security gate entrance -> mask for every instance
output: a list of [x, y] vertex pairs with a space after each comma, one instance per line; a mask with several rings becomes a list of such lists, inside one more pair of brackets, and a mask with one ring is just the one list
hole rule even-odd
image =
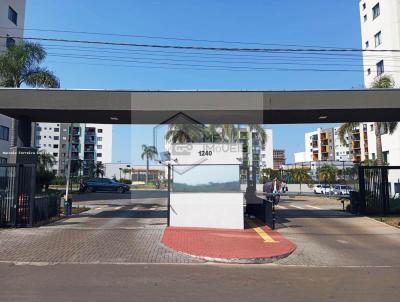
[[400, 213], [400, 166], [359, 166], [359, 212], [367, 214], [387, 215], [391, 214]]

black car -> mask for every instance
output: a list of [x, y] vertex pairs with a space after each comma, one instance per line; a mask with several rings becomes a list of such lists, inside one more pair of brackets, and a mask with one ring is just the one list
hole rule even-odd
[[112, 179], [104, 178], [96, 178], [87, 180], [81, 182], [80, 187], [80, 191], [83, 192], [109, 191], [120, 192], [118, 193], [123, 193], [130, 190], [130, 186], [127, 184], [121, 183], [116, 181]]

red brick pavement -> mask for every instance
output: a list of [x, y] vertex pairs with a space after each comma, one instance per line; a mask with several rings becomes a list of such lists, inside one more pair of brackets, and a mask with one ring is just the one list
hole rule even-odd
[[273, 231], [266, 226], [261, 226], [261, 229], [271, 237], [276, 242], [265, 242], [259, 234], [252, 228], [241, 230], [202, 228], [172, 227], [166, 228], [163, 236], [162, 243], [171, 248], [177, 251], [194, 256], [223, 259], [229, 260], [230, 259], [268, 259], [288, 255], [296, 249], [296, 245], [284, 237], [276, 231]]

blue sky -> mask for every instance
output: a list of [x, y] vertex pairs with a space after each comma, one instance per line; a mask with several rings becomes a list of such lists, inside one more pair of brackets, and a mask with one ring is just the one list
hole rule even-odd
[[[333, 1], [309, 0], [300, 1], [258, 0], [241, 1], [223, 0], [171, 0], [167, 1], [155, 0], [132, 1], [122, 0], [112, 2], [101, 0], [70, 1], [56, 0], [27, 1], [25, 26], [27, 30], [24, 36], [68, 38], [122, 42], [135, 42], [190, 45], [235, 46], [234, 44], [142, 38], [33, 31], [28, 29], [50, 29], [104, 33], [111, 33], [226, 41], [239, 41], [265, 43], [310, 45], [361, 48], [358, 6], [358, 1], [338, 0]], [[134, 66], [124, 67], [122, 63], [109, 64], [105, 67], [101, 62], [84, 59], [57, 56], [60, 52], [69, 53], [69, 50], [48, 49], [49, 54], [46, 65], [60, 77], [62, 88], [137, 89], [258, 89], [264, 90], [274, 89], [318, 89], [357, 88], [363, 86], [362, 71], [361, 67], [355, 67], [355, 72], [272, 71], [232, 71], [176, 69], [159, 69]], [[140, 150], [142, 144], [152, 144], [152, 126], [137, 125], [133, 126], [123, 125], [114, 127], [113, 161], [141, 163]], [[293, 152], [304, 150], [304, 132], [315, 129], [318, 125], [308, 125], [266, 125], [274, 130], [274, 148], [286, 148], [288, 160], [293, 161]]]

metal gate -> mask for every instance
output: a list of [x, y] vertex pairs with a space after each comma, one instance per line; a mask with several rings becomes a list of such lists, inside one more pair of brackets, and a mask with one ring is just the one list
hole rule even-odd
[[0, 226], [33, 226], [33, 204], [35, 193], [36, 168], [34, 164], [2, 164], [0, 167]]
[[365, 214], [386, 215], [397, 213], [400, 213], [400, 166], [359, 166], [359, 190], [360, 196], [359, 200], [360, 212]]

